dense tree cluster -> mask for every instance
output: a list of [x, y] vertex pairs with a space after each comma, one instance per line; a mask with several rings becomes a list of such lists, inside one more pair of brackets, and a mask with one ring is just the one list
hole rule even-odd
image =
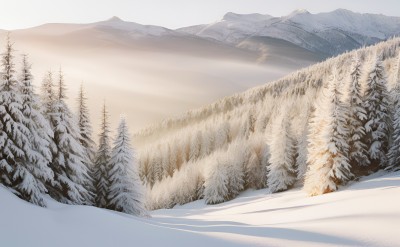
[[32, 81], [31, 66], [26, 55], [23, 56], [19, 77], [16, 76], [15, 61], [13, 46], [8, 37], [5, 51], [2, 55], [0, 89], [0, 182], [21, 198], [40, 206], [46, 206], [46, 194], [63, 203], [98, 206], [135, 215], [146, 215], [144, 204], [143, 186], [140, 180], [135, 156], [131, 145], [126, 122], [122, 119], [113, 148], [111, 150], [106, 110], [104, 105], [102, 130], [100, 137], [100, 145], [97, 151], [93, 141], [86, 96], [82, 86], [78, 99], [78, 110], [77, 114], [72, 113], [66, 103], [66, 86], [61, 68], [56, 79], [50, 71], [45, 76], [42, 85], [40, 98], [34, 91]]
[[232, 199], [242, 190], [250, 188], [258, 189], [268, 187], [272, 193], [286, 190], [294, 186], [302, 185], [309, 195], [317, 195], [334, 191], [349, 181], [382, 169], [390, 170], [399, 168], [400, 141], [399, 132], [399, 87], [400, 39], [394, 39], [377, 45], [350, 52], [294, 73], [282, 79], [221, 100], [209, 106], [189, 112], [181, 117], [169, 119], [158, 125], [154, 125], [135, 135], [139, 148], [140, 164], [140, 176], [147, 186], [147, 204], [150, 209], [170, 207], [203, 197], [207, 203], [212, 204]]

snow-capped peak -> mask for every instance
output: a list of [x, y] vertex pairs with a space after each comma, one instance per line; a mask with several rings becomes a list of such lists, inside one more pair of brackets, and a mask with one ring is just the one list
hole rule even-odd
[[309, 12], [305, 9], [297, 9], [295, 10], [288, 15], [288, 17], [291, 17], [299, 15], [307, 15], [311, 13]]
[[252, 22], [265, 21], [272, 18], [272, 16], [255, 13], [249, 14], [239, 14], [231, 12], [229, 12], [224, 15], [222, 20], [225, 21], [231, 21], [235, 22], [240, 21]]
[[108, 22], [124, 22], [122, 19], [116, 16], [114, 16], [106, 20]]

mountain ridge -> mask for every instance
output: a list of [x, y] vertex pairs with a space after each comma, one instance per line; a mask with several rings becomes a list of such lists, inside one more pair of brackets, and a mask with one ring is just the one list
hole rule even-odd
[[272, 17], [268, 15], [262, 15], [264, 19], [259, 18], [255, 20], [247, 17], [256, 14], [243, 14], [229, 13], [229, 16], [235, 16], [235, 18], [223, 18], [219, 21], [209, 24], [192, 26], [176, 29], [178, 31], [202, 37], [229, 43], [235, 45], [250, 37], [258, 36], [278, 38], [288, 41], [311, 51], [325, 53], [329, 56], [337, 55], [343, 52], [388, 39], [394, 36], [400, 35], [400, 17], [387, 16], [379, 14], [357, 13], [344, 9], [337, 9], [333, 11], [313, 14], [303, 9], [293, 11], [288, 15], [280, 17]]

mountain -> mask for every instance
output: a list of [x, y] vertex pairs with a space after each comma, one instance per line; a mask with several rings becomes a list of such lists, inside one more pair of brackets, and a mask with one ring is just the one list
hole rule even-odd
[[349, 186], [341, 192], [319, 197], [306, 197], [301, 190], [296, 189], [276, 195], [268, 194], [268, 190], [248, 191], [240, 197], [229, 202], [207, 207], [202, 200], [172, 209], [153, 211], [150, 218], [138, 218], [133, 216], [94, 207], [61, 204], [49, 198], [47, 203], [50, 207], [42, 208], [23, 201], [0, 185], [0, 217], [2, 221], [0, 225], [0, 234], [2, 246], [18, 246], [43, 247], [95, 246], [100, 247], [116, 246], [125, 247], [134, 245], [154, 247], [165, 246], [191, 246], [195, 247], [212, 246], [230, 247], [249, 246], [310, 246], [314, 247], [345, 246], [398, 246], [400, 239], [398, 232], [400, 201], [398, 195], [400, 191], [400, 172], [370, 176]]
[[201, 25], [182, 28], [177, 31], [236, 45], [240, 45], [245, 40], [252, 37], [271, 37], [288, 41], [299, 46], [311, 51], [323, 53], [332, 56], [366, 45], [370, 45], [400, 34], [400, 18], [374, 14], [362, 14], [356, 13], [343, 9], [338, 9], [334, 11], [326, 13], [312, 14], [303, 9], [298, 9], [286, 16], [280, 17], [273, 17], [268, 15], [252, 14], [243, 15], [231, 13], [227, 13], [222, 20], [208, 25]]
[[[286, 41], [270, 38], [260, 45], [257, 39], [250, 40], [241, 47], [187, 34], [161, 27], [128, 22], [115, 17], [110, 19], [89, 24], [74, 24], [52, 23], [26, 29], [12, 31], [11, 35], [17, 53], [27, 53], [33, 65], [34, 83], [38, 86], [47, 70], [52, 70], [55, 74], [61, 66], [64, 70], [69, 91], [69, 104], [75, 105], [75, 97], [82, 81], [88, 92], [89, 106], [93, 123], [98, 123], [101, 102], [106, 99], [110, 109], [112, 119], [118, 119], [119, 114], [123, 113], [127, 115], [130, 128], [135, 131], [163, 119], [212, 102], [220, 98], [278, 78], [286, 74], [324, 59], [322, 55], [305, 49]], [[0, 41], [5, 39], [6, 32], [1, 32]], [[99, 125], [93, 124], [96, 131]]]

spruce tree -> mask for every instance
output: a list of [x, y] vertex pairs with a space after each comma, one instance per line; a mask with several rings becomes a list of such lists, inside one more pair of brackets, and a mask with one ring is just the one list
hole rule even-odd
[[110, 184], [109, 203], [108, 208], [114, 210], [138, 216], [146, 215], [146, 212], [144, 208], [144, 204], [143, 185], [139, 177], [139, 172], [134, 151], [132, 147], [128, 129], [125, 119], [123, 117], [120, 122], [111, 155], [109, 177]]
[[307, 170], [308, 162], [307, 164], [308, 152], [308, 148], [307, 150], [308, 142], [309, 128], [308, 124], [306, 124], [303, 130], [298, 142], [297, 143], [297, 152], [298, 154], [296, 158], [296, 165], [295, 165], [297, 172], [297, 179], [304, 183], [304, 178]]
[[46, 205], [43, 197], [46, 192], [44, 182], [52, 179], [52, 175], [51, 171], [48, 167], [48, 154], [46, 151], [46, 140], [40, 140], [40, 128], [35, 130], [35, 127], [40, 127], [43, 122], [35, 123], [34, 117], [38, 117], [34, 108], [34, 103], [31, 85], [31, 78], [26, 59], [24, 59], [24, 65], [23, 84], [17, 81], [15, 76], [13, 48], [9, 38], [7, 39], [6, 51], [2, 55], [2, 65], [0, 89], [0, 172], [0, 182], [12, 189], [13, 192], [23, 199], [38, 205], [42, 206]]
[[367, 118], [362, 95], [360, 78], [361, 76], [361, 64], [358, 58], [354, 56], [350, 72], [348, 105], [349, 105], [349, 150], [349, 160], [352, 168], [354, 172], [359, 173], [358, 169], [362, 169], [369, 165], [369, 160], [367, 148], [365, 135], [366, 135], [364, 124], [363, 124]]
[[52, 119], [55, 115], [54, 111], [55, 109], [54, 108], [56, 100], [55, 88], [52, 71], [48, 71], [43, 79], [41, 86], [41, 101], [43, 105], [42, 110], [44, 115], [52, 125]]
[[317, 109], [311, 122], [311, 127], [309, 136], [310, 142], [308, 149], [309, 156], [308, 160], [309, 166], [305, 177], [304, 188], [309, 195], [318, 195], [331, 192], [337, 190], [338, 185], [345, 184], [352, 176], [348, 159], [348, 136], [349, 132], [347, 124], [348, 112], [346, 106], [341, 100], [341, 93], [338, 89], [338, 83], [336, 75], [335, 70], [329, 82], [328, 89], [322, 92], [322, 100], [316, 102]]
[[296, 179], [294, 165], [294, 142], [290, 135], [289, 130], [290, 123], [287, 117], [282, 117], [274, 124], [273, 131], [273, 135], [270, 142], [270, 156], [267, 177], [267, 183], [268, 187], [272, 193], [286, 190], [291, 187], [294, 183]]
[[40, 187], [40, 194], [42, 195], [47, 191], [46, 184], [53, 183], [54, 175], [49, 166], [52, 158], [50, 146], [52, 142], [53, 133], [47, 120], [41, 112], [40, 103], [37, 96], [34, 92], [32, 82], [31, 65], [28, 63], [26, 54], [23, 56], [22, 71], [20, 78], [20, 91], [22, 99], [22, 109], [25, 119], [24, 125], [30, 130], [30, 147], [31, 149], [26, 158], [25, 165], [25, 169], [31, 172], [36, 179], [35, 183], [37, 187]]
[[386, 167], [388, 162], [386, 154], [388, 150], [390, 113], [389, 96], [386, 84], [387, 84], [385, 70], [380, 57], [378, 56], [369, 73], [366, 84], [365, 97], [365, 106], [367, 113], [367, 117], [365, 125], [365, 128], [367, 136], [368, 153], [371, 163], [368, 171], [364, 171], [364, 175], [371, 171], [375, 171], [381, 167]]
[[92, 138], [92, 129], [89, 117], [89, 111], [87, 105], [87, 100], [83, 86], [81, 85], [77, 101], [78, 105], [78, 111], [77, 118], [79, 129], [79, 139], [80, 143], [84, 149], [85, 154], [85, 158], [84, 163], [89, 173], [89, 178], [85, 186], [87, 190], [89, 190], [92, 194], [93, 197], [95, 193], [93, 174], [94, 170], [95, 148], [95, 144]]
[[88, 182], [88, 171], [85, 165], [84, 166], [85, 154], [84, 149], [79, 141], [80, 135], [79, 136], [78, 126], [73, 116], [65, 102], [66, 96], [65, 92], [66, 90], [65, 84], [62, 72], [60, 71], [56, 94], [55, 93], [54, 113], [52, 113], [52, 124], [54, 131], [54, 138], [53, 138], [56, 148], [54, 155], [53, 153], [52, 168], [55, 175], [56, 187], [52, 194], [53, 197], [61, 202], [71, 204], [90, 204], [91, 198], [89, 191], [84, 187]]
[[229, 191], [228, 186], [229, 182], [227, 160], [223, 157], [221, 158], [217, 158], [214, 165], [210, 166], [205, 182], [204, 197], [207, 204], [217, 204], [223, 202], [227, 200], [229, 195]]
[[392, 142], [388, 153], [389, 165], [388, 169], [394, 169], [396, 170], [400, 168], [400, 65], [400, 53], [397, 59], [397, 66], [395, 66], [394, 77], [394, 88], [390, 91], [393, 110], [392, 114], [393, 126]]
[[110, 134], [108, 118], [108, 114], [105, 103], [104, 103], [102, 111], [101, 126], [101, 131], [99, 135], [99, 144], [98, 149], [96, 153], [95, 159], [94, 174], [96, 196], [95, 199], [95, 204], [97, 207], [106, 208], [109, 203], [108, 201], [110, 181], [109, 180], [109, 165], [111, 154], [110, 138], [109, 135]]

